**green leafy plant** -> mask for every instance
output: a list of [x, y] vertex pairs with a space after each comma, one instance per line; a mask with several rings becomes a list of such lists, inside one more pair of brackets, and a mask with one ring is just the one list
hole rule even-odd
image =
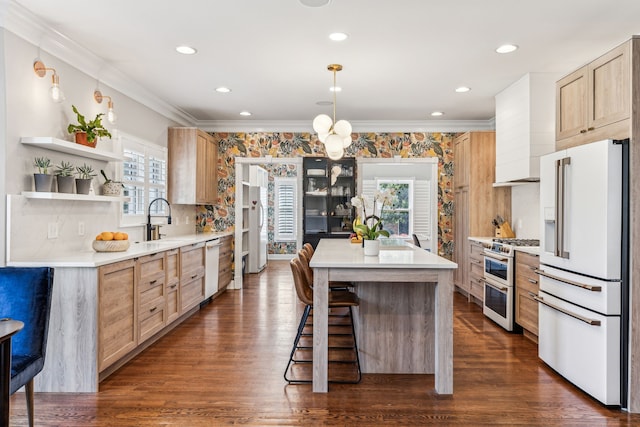
[[104, 171], [105, 170], [100, 170], [101, 175], [103, 176], [105, 180], [105, 184], [113, 183], [116, 184], [120, 184], [122, 188], [125, 188], [124, 184], [120, 181], [116, 181], [109, 179]]
[[96, 176], [96, 175], [92, 166], [90, 165], [84, 164], [81, 166], [76, 167], [77, 175], [78, 173], [78, 178], [83, 179], [92, 179], [92, 177]]
[[62, 161], [60, 164], [56, 166], [56, 175], [61, 176], [72, 176], [73, 173], [75, 168], [74, 165], [69, 162]]
[[38, 168], [38, 173], [43, 174], [48, 174], [48, 168], [51, 167], [51, 160], [46, 157], [36, 157], [34, 161], [34, 166]]
[[68, 133], [81, 132], [87, 132], [87, 142], [94, 142], [99, 137], [107, 137], [111, 138], [110, 132], [102, 126], [102, 119], [103, 113], [99, 113], [93, 120], [87, 122], [84, 116], [77, 109], [73, 104], [72, 108], [77, 117], [78, 124], [69, 124], [67, 129]]

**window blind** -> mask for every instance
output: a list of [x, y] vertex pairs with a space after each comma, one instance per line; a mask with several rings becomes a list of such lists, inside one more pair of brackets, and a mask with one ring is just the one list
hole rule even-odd
[[295, 210], [296, 202], [296, 180], [293, 178], [281, 178], [275, 177], [275, 193], [276, 197], [275, 204], [275, 241], [292, 241], [296, 239], [296, 214]]

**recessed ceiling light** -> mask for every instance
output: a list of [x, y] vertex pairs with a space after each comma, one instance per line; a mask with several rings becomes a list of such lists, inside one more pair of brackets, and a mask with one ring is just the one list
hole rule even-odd
[[517, 45], [509, 44], [504, 44], [495, 49], [497, 53], [510, 53], [518, 49], [518, 47]]
[[459, 93], [463, 93], [467, 92], [471, 90], [470, 88], [465, 86], [462, 86], [455, 89], [455, 91]]
[[198, 51], [194, 48], [189, 46], [183, 45], [184, 46], [180, 46], [176, 47], [176, 51], [182, 54], [189, 55], [195, 54]]
[[439, 111], [435, 111], [431, 113], [431, 116], [436, 117], [443, 116], [444, 114], [443, 112]]
[[330, 87], [330, 92], [340, 92], [342, 91], [341, 87], [335, 86]]
[[326, 5], [330, 3], [330, 0], [299, 0], [301, 4], [305, 6], [312, 7], [321, 7]]
[[223, 93], [227, 93], [231, 92], [231, 89], [226, 87], [219, 87], [215, 89], [216, 92]]
[[333, 102], [331, 101], [320, 101], [316, 102], [316, 105], [321, 106], [328, 106], [333, 105]]
[[239, 113], [242, 116], [251, 116], [252, 114], [251, 112], [247, 111], [243, 111]]
[[336, 33], [331, 33], [329, 36], [330, 39], [334, 41], [343, 41], [347, 39], [348, 37], [349, 36], [345, 33], [339, 32], [334, 32]]

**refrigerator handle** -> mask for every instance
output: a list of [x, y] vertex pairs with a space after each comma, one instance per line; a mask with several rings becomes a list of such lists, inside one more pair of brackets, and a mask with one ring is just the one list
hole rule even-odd
[[569, 257], [569, 252], [565, 251], [565, 243], [564, 239], [565, 235], [565, 213], [566, 189], [566, 166], [571, 165], [571, 160], [569, 156], [556, 161], [556, 189], [555, 194], [556, 198], [555, 203], [555, 216], [556, 220], [555, 235], [555, 256], [568, 259]]

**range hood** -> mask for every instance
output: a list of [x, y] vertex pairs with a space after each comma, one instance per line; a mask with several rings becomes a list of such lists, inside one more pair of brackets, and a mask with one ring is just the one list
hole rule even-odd
[[529, 73], [496, 95], [496, 162], [494, 187], [501, 186], [510, 186], [539, 181], [539, 156], [555, 151], [555, 84], [560, 75], [553, 73]]

